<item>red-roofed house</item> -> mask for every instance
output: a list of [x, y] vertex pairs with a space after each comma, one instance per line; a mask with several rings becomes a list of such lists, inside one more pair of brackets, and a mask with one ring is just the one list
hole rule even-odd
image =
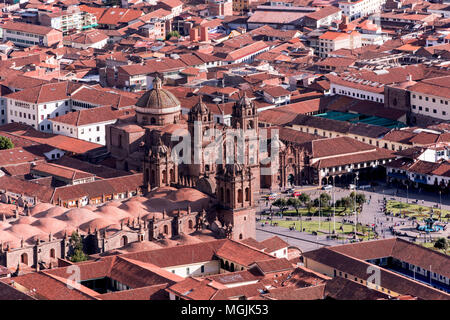
[[327, 31], [319, 37], [319, 47], [317, 48], [317, 52], [320, 57], [327, 57], [330, 52], [343, 48], [348, 49], [353, 49], [362, 47], [361, 38], [361, 34], [356, 31], [350, 33]]
[[106, 138], [105, 126], [116, 122], [118, 118], [124, 115], [130, 115], [134, 114], [134, 110], [126, 109], [117, 110], [112, 108], [109, 105], [104, 107], [92, 108], [68, 113], [51, 119], [53, 133], [60, 134], [71, 137], [104, 145], [106, 144], [105, 138]]
[[62, 42], [63, 38], [62, 32], [53, 28], [39, 25], [31, 25], [26, 23], [18, 22], [8, 22], [0, 27], [3, 29], [3, 39], [7, 41], [12, 41], [16, 46], [25, 47], [29, 47], [35, 45], [39, 45], [48, 47], [60, 42]]
[[69, 82], [52, 83], [44, 84], [12, 93], [7, 96], [7, 111], [8, 123], [15, 122], [23, 123], [29, 125], [34, 128], [41, 131], [51, 132], [51, 124], [48, 119], [54, 117], [65, 114], [71, 111], [69, 100], [69, 94], [75, 90], [79, 85]]
[[264, 100], [269, 103], [277, 105], [281, 105], [288, 104], [290, 103], [291, 93], [291, 92], [287, 90], [280, 86], [274, 86], [272, 87], [265, 87], [263, 90]]
[[183, 3], [179, 0], [159, 0], [156, 6], [171, 12], [170, 19], [171, 19], [181, 14], [183, 9]]

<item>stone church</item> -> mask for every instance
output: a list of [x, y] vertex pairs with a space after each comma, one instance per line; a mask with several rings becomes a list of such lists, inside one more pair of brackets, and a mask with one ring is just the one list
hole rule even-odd
[[107, 126], [106, 133], [107, 147], [115, 161], [118, 169], [143, 172], [143, 187], [146, 192], [165, 186], [195, 188], [216, 198], [218, 206], [208, 211], [208, 220], [212, 224], [231, 229], [231, 238], [237, 240], [255, 236], [255, 220], [254, 195], [259, 193], [260, 185], [259, 133], [257, 109], [254, 103], [244, 95], [233, 105], [231, 125], [228, 126], [214, 122], [212, 114], [200, 97], [198, 102], [187, 115], [182, 115], [180, 101], [170, 92], [162, 88], [162, 80], [155, 78], [152, 89], [148, 90], [138, 101], [135, 108], [136, 115], [128, 118], [121, 118], [114, 124]]

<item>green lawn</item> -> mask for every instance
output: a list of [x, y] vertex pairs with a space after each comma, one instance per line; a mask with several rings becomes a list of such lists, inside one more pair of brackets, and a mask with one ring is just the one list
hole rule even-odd
[[[321, 221], [319, 229], [319, 221], [307, 221], [303, 220], [302, 223], [298, 220], [293, 221], [279, 220], [274, 220], [274, 223], [278, 223], [278, 226], [288, 228], [294, 226], [296, 230], [301, 231], [301, 224], [305, 232], [311, 233], [314, 231], [321, 235], [329, 234], [328, 233], [329, 230], [333, 231], [333, 221]], [[354, 225], [352, 224], [344, 224], [340, 222], [336, 221], [336, 232], [340, 235], [353, 235]], [[366, 240], [374, 236], [373, 232], [371, 229], [364, 226], [358, 225], [357, 228], [358, 233], [364, 233], [365, 235], [362, 239]], [[256, 223], [259, 224], [267, 222], [270, 224], [270, 220], [261, 220]], [[340, 227], [342, 226], [343, 230], [341, 232]]]
[[[310, 214], [306, 208], [303, 208], [299, 209], [299, 215], [306, 216], [310, 215], [315, 216], [319, 216], [319, 209], [314, 207], [315, 208], [311, 208], [310, 212]], [[336, 207], [336, 211], [335, 212], [336, 216], [352, 215], [353, 211], [349, 208], [340, 207]], [[333, 207], [325, 209], [321, 208], [320, 213], [323, 216], [328, 216], [332, 217], [333, 215]], [[294, 210], [286, 210], [283, 215], [297, 217], [297, 212]], [[274, 213], [279, 213], [279, 209], [275, 207], [271, 207]]]
[[[425, 218], [429, 218], [431, 210], [433, 210], [433, 219], [439, 219], [440, 209], [432, 208], [418, 204], [405, 203], [396, 201], [389, 200], [386, 205], [386, 209], [391, 212], [395, 214], [400, 214], [403, 216], [405, 213], [406, 217], [416, 217], [416, 221], [421, 221]], [[449, 222], [450, 218], [450, 211], [443, 209], [441, 218], [443, 222]]]

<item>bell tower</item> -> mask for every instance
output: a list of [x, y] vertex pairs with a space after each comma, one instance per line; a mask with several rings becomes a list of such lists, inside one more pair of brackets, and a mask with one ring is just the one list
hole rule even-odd
[[173, 159], [169, 148], [164, 144], [160, 136], [159, 136], [156, 144], [146, 151], [146, 155], [144, 158], [143, 164], [144, 188], [148, 191], [156, 187], [166, 186], [170, 186], [171, 183], [177, 183], [178, 179], [178, 168]]
[[215, 172], [215, 162], [212, 161], [214, 154], [209, 150], [205, 149], [205, 146], [215, 139], [212, 135], [210, 138], [205, 138], [205, 134], [211, 130], [215, 129], [213, 114], [211, 112], [203, 101], [201, 96], [199, 96], [199, 101], [191, 109], [188, 114], [188, 129], [191, 140], [191, 162], [188, 166], [188, 172], [191, 177], [197, 177], [207, 176]]
[[231, 122], [232, 128], [238, 132], [241, 135], [244, 142], [244, 164], [248, 166], [250, 169], [254, 178], [253, 187], [254, 185], [254, 192], [258, 192], [260, 188], [260, 170], [259, 137], [259, 125], [257, 109], [254, 102], [249, 98], [245, 92], [242, 97], [233, 105]]
[[220, 207], [218, 214], [219, 219], [224, 226], [231, 225], [231, 238], [234, 240], [242, 240], [251, 237], [255, 238], [256, 231], [255, 227], [255, 212], [253, 194], [254, 177], [250, 168], [242, 164], [230, 164], [220, 165], [216, 177], [216, 194]]
[[234, 129], [239, 128], [245, 131], [249, 131], [254, 130], [258, 131], [258, 118], [257, 109], [253, 101], [249, 98], [248, 98], [246, 93], [244, 91], [244, 95], [233, 105], [232, 114], [231, 124]]

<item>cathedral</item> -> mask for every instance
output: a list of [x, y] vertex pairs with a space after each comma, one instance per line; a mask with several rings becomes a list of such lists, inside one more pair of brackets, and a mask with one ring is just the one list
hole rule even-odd
[[156, 188], [167, 186], [195, 188], [215, 198], [217, 205], [208, 209], [208, 221], [222, 227], [229, 227], [231, 238], [237, 240], [255, 236], [255, 219], [254, 196], [260, 192], [260, 165], [258, 116], [256, 106], [247, 96], [243, 96], [233, 105], [231, 125], [228, 126], [215, 122], [212, 114], [200, 97], [196, 105], [192, 107], [187, 116], [182, 114], [179, 100], [170, 92], [162, 88], [162, 81], [156, 76], [152, 89], [148, 90], [137, 102], [135, 108], [135, 116], [120, 119], [114, 124], [107, 126], [106, 137], [108, 150], [116, 161], [117, 169], [143, 172], [143, 190], [148, 193]]

